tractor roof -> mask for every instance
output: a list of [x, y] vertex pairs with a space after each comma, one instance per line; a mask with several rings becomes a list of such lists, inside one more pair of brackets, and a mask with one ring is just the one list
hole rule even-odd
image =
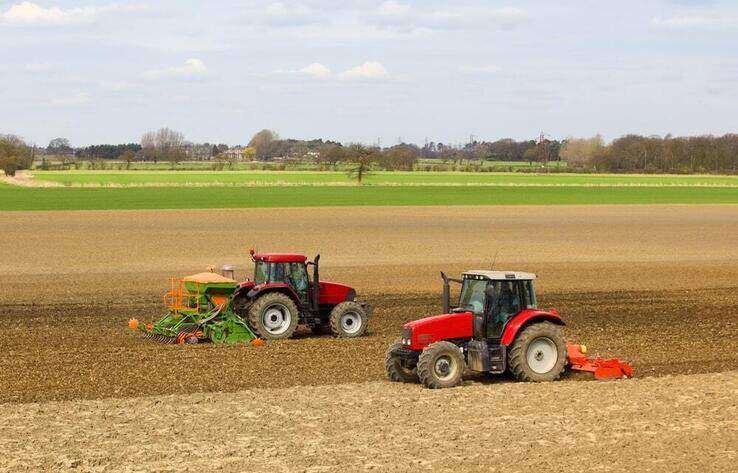
[[494, 280], [532, 280], [536, 279], [536, 275], [532, 273], [516, 271], [507, 271], [485, 270], [471, 270], [463, 273], [464, 277]]
[[254, 255], [254, 260], [259, 261], [279, 263], [305, 263], [307, 259], [305, 255], [300, 254], [284, 253], [261, 253]]

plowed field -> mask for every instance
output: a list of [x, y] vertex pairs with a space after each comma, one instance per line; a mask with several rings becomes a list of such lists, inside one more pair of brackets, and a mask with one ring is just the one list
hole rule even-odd
[[[257, 211], [0, 213], [0, 322], [3, 328], [0, 362], [0, 403], [10, 414], [0, 419], [0, 470], [168, 470], [220, 468], [229, 471], [339, 471], [360, 467], [385, 471], [413, 468], [437, 471], [459, 465], [474, 471], [593, 468], [613, 472], [637, 465], [646, 471], [704, 470], [706, 463], [690, 462], [691, 456], [707, 449], [709, 470], [724, 471], [736, 458], [736, 374], [738, 352], [738, 206], [655, 206], [637, 207], [338, 209]], [[567, 322], [567, 338], [588, 344], [592, 353], [623, 358], [633, 362], [638, 380], [607, 383], [585, 382], [586, 375], [569, 376], [554, 385], [526, 385], [471, 376], [465, 387], [441, 393], [383, 382], [382, 356], [404, 321], [439, 312], [439, 272], [488, 267], [497, 254], [495, 267], [527, 270], [539, 273], [540, 306], [559, 309]], [[265, 347], [160, 345], [143, 339], [126, 328], [128, 318], [151, 319], [162, 314], [161, 296], [169, 276], [197, 273], [209, 264], [236, 263], [244, 277], [250, 269], [244, 257], [252, 245], [263, 251], [322, 252], [323, 276], [353, 285], [376, 309], [368, 336], [353, 341], [301, 333], [293, 340], [268, 343]]]

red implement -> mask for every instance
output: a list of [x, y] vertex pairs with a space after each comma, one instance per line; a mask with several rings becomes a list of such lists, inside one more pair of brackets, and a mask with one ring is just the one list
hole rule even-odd
[[624, 378], [631, 378], [633, 373], [632, 367], [629, 363], [621, 361], [617, 358], [603, 359], [599, 357], [595, 358], [590, 358], [585, 355], [587, 349], [583, 345], [567, 343], [567, 352], [569, 367], [571, 370], [593, 372], [595, 379]]

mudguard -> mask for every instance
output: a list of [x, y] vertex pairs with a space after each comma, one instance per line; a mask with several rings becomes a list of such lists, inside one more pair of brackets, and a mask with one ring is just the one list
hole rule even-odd
[[546, 321], [559, 325], [566, 325], [557, 311], [546, 312], [533, 309], [526, 309], [509, 320], [504, 329], [500, 342], [501, 345], [508, 346], [512, 344], [521, 328], [530, 323]]
[[299, 304], [300, 299], [298, 295], [290, 285], [285, 283], [270, 283], [266, 284], [254, 285], [246, 294], [247, 298], [254, 299], [266, 292], [270, 292], [274, 291], [281, 292], [287, 295]]

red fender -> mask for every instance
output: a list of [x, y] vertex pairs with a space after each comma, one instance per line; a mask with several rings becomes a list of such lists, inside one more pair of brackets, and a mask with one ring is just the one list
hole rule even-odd
[[270, 292], [275, 291], [285, 293], [297, 303], [299, 304], [299, 296], [289, 284], [283, 283], [271, 283], [267, 284], [263, 284], [257, 285], [252, 287], [247, 294], [248, 297], [253, 299], [257, 297], [261, 294], [265, 292]]
[[565, 325], [562, 319], [557, 311], [546, 312], [533, 309], [526, 309], [512, 318], [506, 325], [502, 335], [500, 343], [503, 345], [508, 346], [512, 344], [517, 334], [522, 327], [528, 323], [532, 322], [547, 321], [559, 325]]

